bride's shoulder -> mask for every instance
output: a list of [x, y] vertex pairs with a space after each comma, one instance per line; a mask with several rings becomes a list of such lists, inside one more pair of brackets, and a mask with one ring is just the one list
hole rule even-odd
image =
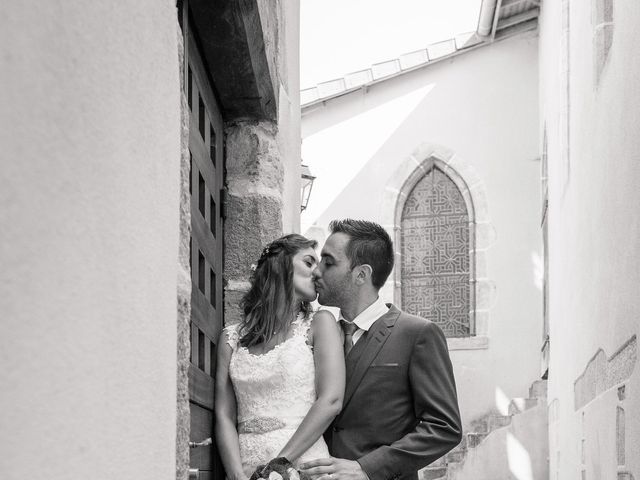
[[223, 340], [235, 351], [239, 343], [240, 339], [239, 332], [240, 324], [232, 324], [225, 327], [222, 331], [222, 336], [221, 340]]
[[312, 313], [311, 318], [311, 322], [326, 322], [331, 321], [335, 323], [337, 318], [335, 314], [331, 311], [326, 309], [322, 309], [316, 311]]
[[325, 308], [315, 311], [312, 316], [311, 323], [311, 331], [317, 331], [320, 329], [331, 329], [329, 330], [339, 329], [337, 321], [337, 312], [332, 312], [334, 311]]

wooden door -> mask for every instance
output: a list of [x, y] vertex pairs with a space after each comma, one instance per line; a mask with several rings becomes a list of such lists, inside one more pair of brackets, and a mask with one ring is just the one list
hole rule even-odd
[[[223, 126], [222, 116], [199, 51], [196, 32], [189, 28], [188, 2], [184, 1], [182, 23], [185, 39], [185, 88], [190, 112], [189, 133], [189, 149], [191, 164], [190, 188], [191, 196], [191, 275], [192, 279], [191, 316], [191, 363], [189, 369], [189, 392], [191, 423], [190, 442], [201, 442], [208, 438], [214, 438], [213, 429], [214, 380], [217, 338], [223, 325], [222, 269], [223, 265], [223, 226], [221, 209], [224, 169]], [[200, 469], [200, 480], [224, 480], [224, 473], [213, 442], [212, 446], [191, 447], [190, 467]]]

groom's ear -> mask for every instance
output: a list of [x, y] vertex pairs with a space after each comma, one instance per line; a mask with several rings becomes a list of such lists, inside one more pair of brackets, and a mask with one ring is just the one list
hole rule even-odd
[[356, 281], [360, 286], [366, 283], [370, 283], [372, 280], [372, 275], [373, 271], [371, 266], [367, 264], [364, 264], [357, 267]]

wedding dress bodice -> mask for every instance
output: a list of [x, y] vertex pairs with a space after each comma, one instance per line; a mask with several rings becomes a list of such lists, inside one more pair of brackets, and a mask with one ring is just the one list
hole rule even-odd
[[[264, 464], [277, 455], [291, 437], [309, 410], [316, 399], [315, 380], [315, 368], [312, 348], [307, 342], [311, 319], [300, 315], [292, 324], [293, 329], [292, 336], [266, 353], [257, 355], [240, 345], [237, 325], [225, 328], [227, 341], [233, 350], [229, 367], [229, 373], [233, 386], [237, 403], [237, 425], [239, 437], [241, 460], [246, 474], [250, 475], [258, 464]], [[293, 464], [317, 458], [325, 458], [329, 456], [327, 448], [322, 437]]]

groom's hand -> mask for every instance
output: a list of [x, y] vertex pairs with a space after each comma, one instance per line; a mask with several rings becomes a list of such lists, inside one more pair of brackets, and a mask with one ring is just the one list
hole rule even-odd
[[331, 457], [329, 458], [313, 460], [300, 465], [301, 470], [311, 476], [313, 480], [369, 480], [367, 475], [362, 469], [360, 465], [357, 461], [343, 459], [339, 458]]

